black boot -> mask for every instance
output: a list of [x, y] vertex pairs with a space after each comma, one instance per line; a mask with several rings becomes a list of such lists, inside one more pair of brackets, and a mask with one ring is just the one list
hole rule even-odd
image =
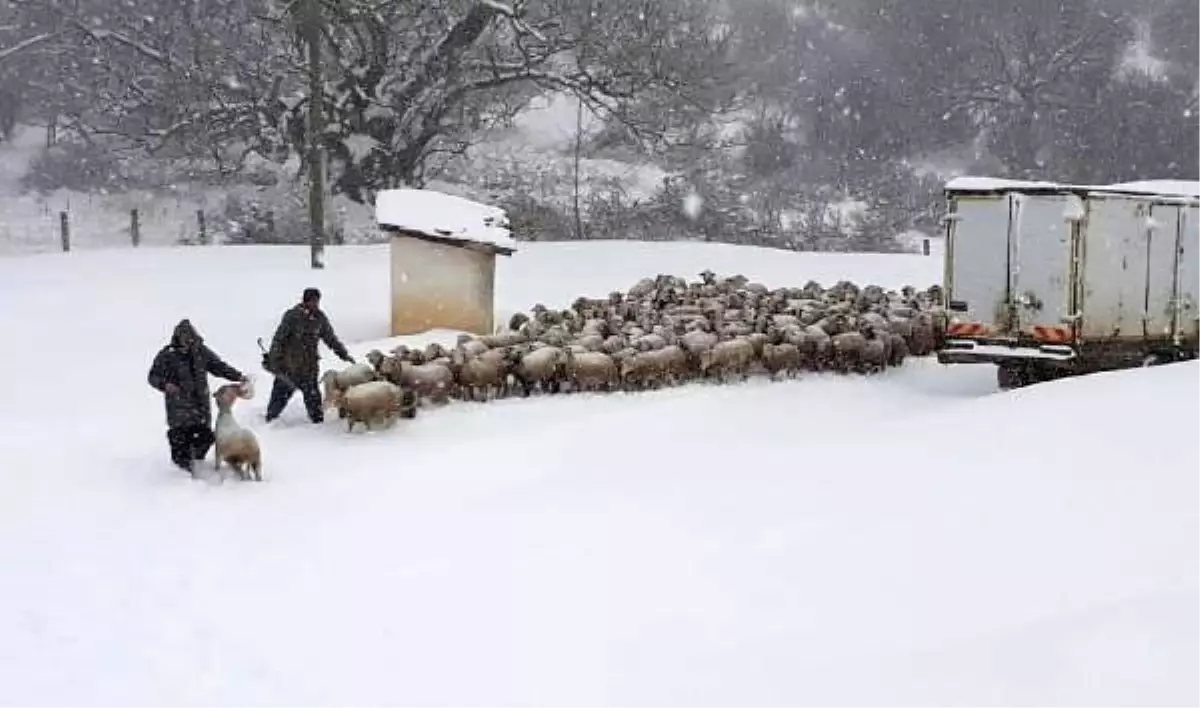
[[167, 431], [167, 436], [170, 448], [170, 454], [172, 462], [181, 469], [191, 474], [193, 473], [192, 446], [192, 435], [190, 430], [186, 428], [172, 428]]

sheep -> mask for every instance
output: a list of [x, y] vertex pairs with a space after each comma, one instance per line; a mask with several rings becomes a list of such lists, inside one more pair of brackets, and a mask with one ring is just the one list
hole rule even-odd
[[427, 399], [436, 404], [443, 404], [447, 402], [454, 389], [454, 376], [448, 365], [437, 363], [414, 364], [407, 362], [399, 361], [396, 378], [393, 382], [404, 388], [414, 391], [421, 401]]
[[893, 332], [889, 335], [891, 339], [891, 346], [888, 364], [894, 367], [902, 365], [905, 358], [909, 355], [909, 351], [907, 343], [903, 336]]
[[423, 352], [425, 358], [427, 362], [431, 362], [440, 358], [444, 358], [448, 356], [448, 351], [440, 344], [435, 342], [427, 345]]
[[887, 367], [890, 356], [890, 333], [884, 333], [865, 339], [860, 355], [860, 370], [864, 373], [875, 373], [883, 371]]
[[595, 318], [589, 318], [583, 322], [579, 334], [586, 335], [594, 334], [602, 336], [607, 336], [612, 333], [611, 328], [606, 320]]
[[748, 376], [748, 368], [754, 358], [753, 345], [746, 338], [736, 338], [719, 342], [711, 349], [701, 352], [699, 357], [700, 369], [706, 376], [715, 370], [719, 379], [723, 382], [727, 380], [727, 374], [739, 375], [744, 381]]
[[215, 442], [214, 461], [214, 468], [219, 471], [223, 463], [229, 464], [242, 480], [251, 479], [262, 482], [262, 458], [260, 446], [253, 432], [239, 425], [232, 414], [232, 407], [238, 398], [251, 398], [252, 392], [242, 384], [224, 384], [214, 392], [213, 397], [219, 407], [214, 429]]
[[932, 352], [938, 345], [934, 327], [934, 319], [928, 312], [920, 312], [911, 321], [911, 334], [908, 340], [910, 352], [915, 356], [923, 356]]
[[564, 356], [563, 351], [556, 347], [547, 346], [523, 354], [518, 350], [514, 350], [509, 358], [513, 378], [521, 385], [523, 394], [526, 398], [536, 389], [549, 393], [558, 393], [560, 377]]
[[484, 354], [476, 357], [468, 357], [457, 349], [450, 360], [449, 367], [457, 384], [460, 398], [474, 401], [481, 392], [485, 401], [493, 397], [502, 395], [505, 391], [508, 374], [508, 363], [503, 350], [490, 350]]
[[629, 343], [640, 351], [648, 351], [662, 349], [667, 346], [667, 341], [663, 336], [654, 333], [650, 333], [637, 337]]
[[858, 365], [866, 341], [864, 336], [859, 331], [847, 331], [831, 336], [833, 360], [834, 365], [839, 371], [848, 372]]
[[686, 352], [679, 345], [671, 344], [663, 348], [652, 352], [659, 365], [659, 377], [664, 381], [677, 385], [690, 378], [690, 363]]
[[801, 367], [802, 360], [800, 349], [794, 344], [788, 343], [774, 344], [768, 343], [763, 344], [762, 353], [762, 362], [769, 376], [774, 379], [780, 371], [792, 378]]
[[339, 403], [339, 412], [347, 421], [347, 431], [352, 432], [356, 423], [363, 423], [370, 431], [374, 422], [381, 422], [389, 428], [399, 416], [409, 418], [415, 416], [415, 402], [413, 394], [388, 381], [377, 380], [355, 385], [346, 390]]
[[325, 408], [336, 408], [342, 394], [351, 386], [379, 379], [378, 367], [385, 357], [377, 350], [373, 350], [366, 355], [369, 363], [359, 363], [353, 364], [339, 371], [335, 370], [328, 370], [322, 375], [320, 382], [324, 388]]
[[589, 351], [596, 352], [601, 351], [604, 346], [606, 340], [602, 335], [596, 334], [590, 334], [578, 338], [575, 343]]
[[456, 349], [463, 351], [468, 356], [477, 356], [485, 352], [490, 350], [489, 346], [485, 343], [468, 335], [464, 334], [459, 336], [456, 343]]
[[659, 349], [636, 352], [622, 360], [620, 367], [621, 381], [627, 390], [638, 390], [648, 388], [656, 388], [667, 382], [677, 383], [686, 377], [688, 366], [686, 353], [676, 344]]
[[512, 315], [508, 325], [508, 329], [514, 331], [519, 331], [524, 325], [530, 321], [529, 317], [523, 313], [518, 312]]
[[761, 358], [763, 353], [763, 348], [770, 338], [764, 332], [753, 332], [746, 335], [746, 339], [751, 343], [754, 353], [755, 358]]
[[490, 348], [497, 348], [506, 347], [526, 342], [529, 337], [518, 331], [505, 330], [495, 334], [481, 337], [480, 340]]
[[562, 326], [554, 326], [545, 330], [536, 340], [546, 345], [560, 348], [565, 346], [570, 343], [571, 339], [567, 331]]
[[652, 294], [656, 289], [656, 285], [654, 280], [649, 278], [643, 278], [628, 290], [628, 296], [633, 299], [641, 299]]
[[[826, 289], [812, 280], [803, 286], [771, 289], [740, 275], [721, 278], [707, 270], [696, 283], [666, 274], [641, 279], [627, 292], [612, 292], [602, 297], [580, 297], [563, 310], [552, 310], [539, 303], [526, 312], [512, 313], [493, 335], [460, 335], [451, 351], [434, 344], [417, 351], [401, 345], [390, 358], [375, 350], [366, 357], [380, 377], [440, 401], [450, 393], [462, 399], [477, 400], [509, 395], [517, 384], [526, 397], [536, 391], [555, 394], [565, 384], [572, 390], [606, 390], [618, 383], [626, 389], [655, 387], [696, 377], [743, 380], [760, 368], [772, 378], [831, 367], [844, 371], [871, 373], [902, 364], [907, 356], [929, 354], [940, 346], [946, 319], [939, 289], [919, 291], [907, 285], [898, 291], [841, 281]], [[346, 387], [324, 379], [333, 406]]]
[[686, 352], [697, 357], [702, 352], [710, 349], [717, 344], [719, 338], [716, 334], [702, 330], [691, 330], [683, 334], [680, 338], [679, 344]]
[[564, 378], [572, 384], [572, 390], [578, 391], [611, 390], [617, 385], [619, 378], [619, 373], [617, 365], [610, 356], [599, 352], [586, 352], [577, 354], [568, 349], [565, 354], [564, 364]]

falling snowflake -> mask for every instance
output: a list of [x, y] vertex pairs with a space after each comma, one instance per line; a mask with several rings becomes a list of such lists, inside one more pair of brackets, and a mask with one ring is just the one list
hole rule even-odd
[[686, 217], [694, 221], [699, 218], [703, 205], [703, 197], [693, 191], [683, 198], [682, 210]]

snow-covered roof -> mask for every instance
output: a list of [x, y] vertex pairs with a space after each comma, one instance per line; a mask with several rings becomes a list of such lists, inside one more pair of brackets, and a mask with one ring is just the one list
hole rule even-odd
[[461, 197], [430, 190], [404, 188], [380, 191], [376, 197], [375, 209], [377, 223], [382, 228], [391, 227], [440, 240], [485, 245], [507, 255], [517, 250], [517, 245], [510, 232], [507, 214], [501, 208], [478, 203]]
[[1180, 180], [1148, 180], [1105, 185], [1091, 185], [1003, 179], [998, 178], [965, 176], [948, 180], [944, 189], [949, 192], [1043, 191], [1082, 192], [1139, 194], [1152, 196], [1200, 198], [1200, 182]]
[[963, 176], [950, 179], [945, 186], [946, 191], [992, 191], [1042, 189], [1061, 189], [1065, 186], [1050, 182], [1015, 180], [998, 178]]
[[1200, 198], [1200, 181], [1170, 180], [1147, 180], [1107, 185], [1095, 191], [1116, 191], [1129, 193], [1160, 194]]

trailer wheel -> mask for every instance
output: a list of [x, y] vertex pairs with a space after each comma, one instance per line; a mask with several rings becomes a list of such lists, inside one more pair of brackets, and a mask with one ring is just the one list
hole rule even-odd
[[997, 367], [997, 381], [998, 387], [1002, 390], [1009, 390], [1025, 386], [1027, 382], [1022, 368], [1018, 366], [999, 364]]

